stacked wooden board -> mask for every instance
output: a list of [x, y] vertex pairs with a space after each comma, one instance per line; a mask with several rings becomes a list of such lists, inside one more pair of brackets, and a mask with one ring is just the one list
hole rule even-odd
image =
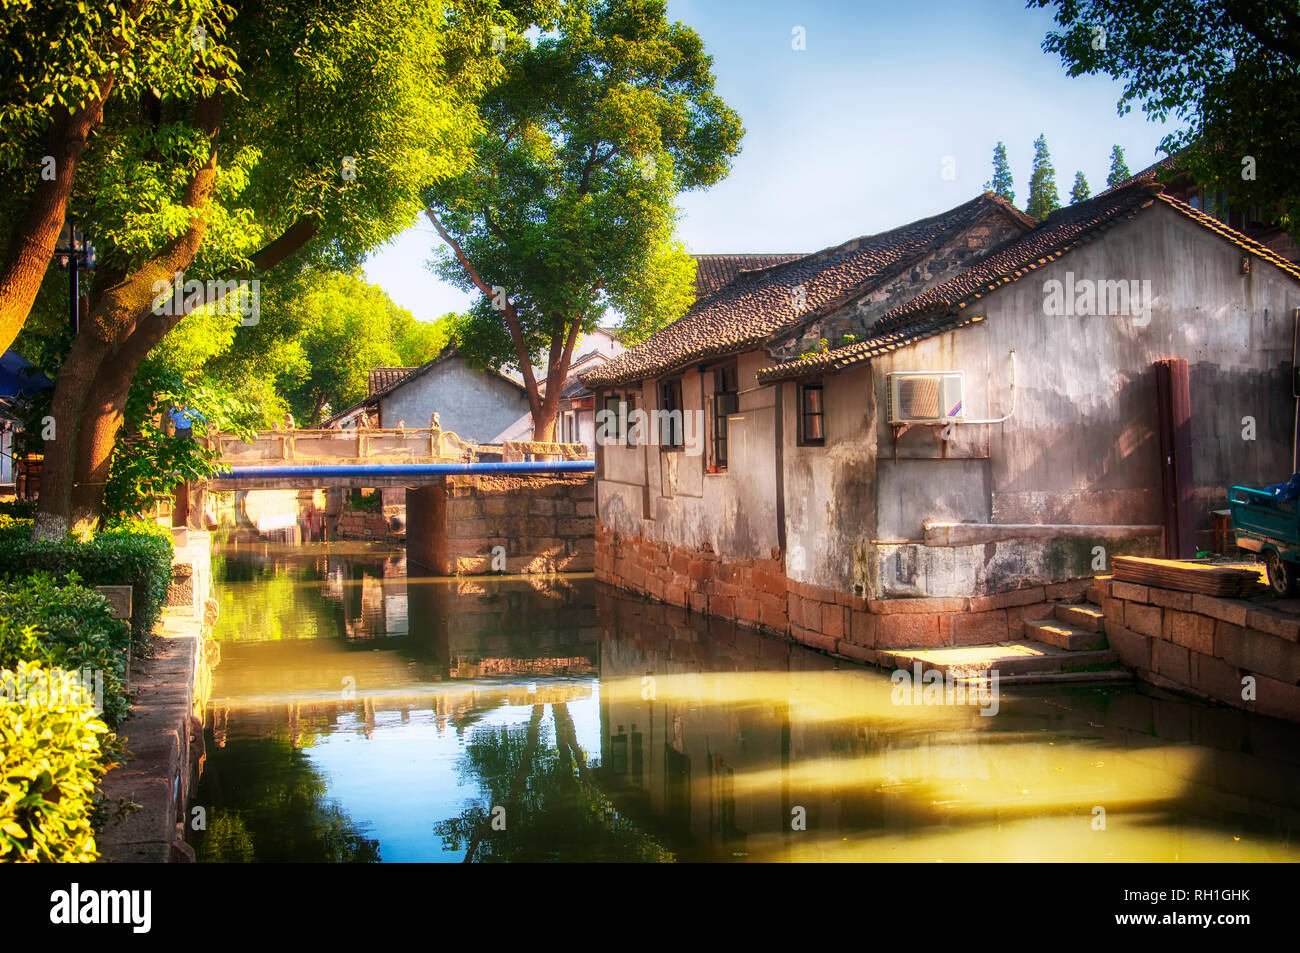
[[1115, 557], [1112, 562], [1114, 579], [1118, 581], [1167, 589], [1228, 598], [1250, 595], [1259, 581], [1258, 571], [1244, 568], [1225, 567], [1187, 561], [1137, 557]]

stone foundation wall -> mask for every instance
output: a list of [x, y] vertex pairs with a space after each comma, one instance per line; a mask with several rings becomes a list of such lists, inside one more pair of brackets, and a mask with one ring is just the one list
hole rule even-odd
[[[1292, 720], [1300, 720], [1300, 618], [1248, 600], [1218, 598], [1115, 581], [1110, 577], [1098, 577], [1095, 583], [1105, 616], [1105, 626], [1110, 645], [1142, 678], [1160, 686], [1187, 691], [1246, 710]], [[1253, 698], [1243, 696], [1247, 676], [1254, 678]]]
[[1023, 621], [1048, 615], [1047, 601], [1080, 597], [1092, 584], [1091, 579], [1028, 587], [980, 597], [924, 598], [875, 600], [789, 579], [779, 552], [769, 559], [722, 559], [709, 550], [692, 550], [611, 530], [596, 521], [596, 579], [618, 587], [640, 592], [675, 606], [728, 619], [792, 639], [807, 646], [859, 661], [875, 663], [877, 650], [911, 647], [940, 647], [985, 644], [1023, 638]]
[[[445, 483], [407, 491], [407, 557], [440, 575], [484, 574], [494, 572], [512, 574], [590, 572], [594, 567], [595, 489], [591, 475], [498, 477], [466, 476], [448, 478]], [[497, 558], [504, 550], [504, 564]]]

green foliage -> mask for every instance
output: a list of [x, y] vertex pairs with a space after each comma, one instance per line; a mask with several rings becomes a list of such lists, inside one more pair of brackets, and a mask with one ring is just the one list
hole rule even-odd
[[1055, 172], [1044, 135], [1040, 135], [1034, 142], [1035, 153], [1032, 167], [1026, 213], [1041, 220], [1060, 207], [1060, 203], [1055, 181]]
[[1005, 144], [1000, 140], [994, 148], [992, 157], [993, 177], [985, 186], [986, 191], [990, 190], [1014, 204], [1015, 194], [1013, 187], [1013, 179], [1007, 155]]
[[[0, 862], [94, 862], [98, 857], [91, 820], [97, 782], [112, 764], [102, 745], [107, 728], [78, 693], [79, 682], [75, 674], [22, 661], [0, 672], [3, 690], [14, 701], [0, 702]], [[46, 704], [47, 699], [62, 703]]]
[[91, 672], [103, 675], [104, 720], [111, 726], [118, 726], [130, 711], [126, 682], [126, 661], [131, 642], [129, 626], [115, 618], [107, 598], [80, 584], [75, 571], [62, 583], [44, 571], [25, 578], [0, 580], [0, 667], [12, 668], [22, 661], [40, 662], [74, 672]]
[[1090, 189], [1085, 176], [1080, 170], [1076, 174], [1070, 195], [1070, 204], [1075, 204], [1084, 201], [1090, 197]]
[[398, 307], [380, 287], [365, 283], [357, 274], [319, 271], [304, 275], [297, 293], [284, 303], [283, 321], [298, 331], [295, 337], [302, 363], [280, 375], [281, 387], [299, 424], [312, 427], [320, 422], [325, 409], [340, 410], [364, 398], [368, 392], [368, 369], [381, 366], [416, 366], [434, 358], [450, 340], [452, 322], [445, 319], [435, 324], [416, 321], [408, 310]]
[[[115, 521], [142, 514], [162, 500], [169, 499], [180, 481], [207, 479], [215, 469], [221, 455], [215, 448], [209, 449], [201, 438], [208, 426], [236, 435], [251, 436], [247, 423], [256, 417], [256, 409], [229, 393], [201, 384], [188, 384], [179, 375], [156, 360], [149, 360], [141, 367], [132, 384], [124, 414], [124, 438], [115, 446], [104, 496], [105, 519]], [[193, 438], [178, 437], [163, 425], [170, 407], [183, 405], [201, 415], [195, 422]]]
[[1107, 180], [1108, 187], [1112, 188], [1117, 186], [1132, 176], [1126, 162], [1123, 149], [1117, 144], [1112, 147], [1110, 158], [1110, 165]]
[[0, 519], [7, 517], [13, 519], [33, 519], [36, 509], [34, 501], [13, 499], [0, 501]]
[[[1169, 123], [1176, 129], [1164, 138], [1160, 148], [1167, 154], [1181, 153], [1180, 164], [1207, 192], [1228, 191], [1230, 203], [1237, 208], [1256, 206], [1269, 219], [1289, 228], [1300, 202], [1300, 153], [1294, 148], [1300, 121], [1300, 38], [1295, 0], [1238, 0], [1211, 4], [1198, 0], [1031, 0], [1031, 6], [1055, 8], [1056, 30], [1047, 34], [1042, 49], [1059, 54], [1070, 76], [1106, 74], [1125, 83], [1117, 109], [1122, 115], [1138, 103], [1150, 118]], [[1105, 44], [1094, 42], [1103, 33]]]
[[135, 522], [112, 527], [83, 542], [70, 537], [52, 541], [30, 539], [32, 521], [0, 518], [0, 576], [18, 577], [45, 571], [64, 581], [74, 573], [88, 586], [105, 585], [131, 585], [133, 590], [131, 629], [136, 647], [145, 645], [164, 606], [171, 577], [172, 543], [168, 530], [145, 522]]
[[[475, 140], [471, 168], [425, 190], [426, 201], [487, 285], [503, 289], [517, 313], [527, 354], [543, 354], [575, 324], [589, 333], [610, 306], [620, 311], [635, 337], [676, 318], [690, 304], [692, 276], [673, 237], [678, 193], [711, 185], [726, 176], [743, 134], [739, 118], [715, 93], [710, 60], [698, 35], [686, 25], [667, 22], [663, 0], [589, 1], [564, 3], [553, 26], [534, 41], [512, 34], [501, 57], [506, 76], [479, 100], [485, 124]], [[485, 366], [518, 366], [518, 357], [502, 316], [485, 295], [456, 329], [462, 350]], [[476, 287], [462, 262], [443, 248], [438, 270], [466, 290]]]

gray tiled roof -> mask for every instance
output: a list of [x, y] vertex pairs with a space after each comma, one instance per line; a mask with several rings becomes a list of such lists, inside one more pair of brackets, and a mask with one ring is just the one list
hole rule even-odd
[[987, 192], [953, 209], [876, 235], [865, 236], [785, 263], [739, 273], [732, 282], [698, 303], [685, 316], [582, 378], [589, 387], [605, 386], [657, 376], [706, 358], [753, 348], [776, 333], [796, 326], [846, 301], [924, 258], [947, 240], [989, 215], [1000, 214], [1013, 218], [1023, 229], [1031, 228], [1034, 222], [997, 195]]

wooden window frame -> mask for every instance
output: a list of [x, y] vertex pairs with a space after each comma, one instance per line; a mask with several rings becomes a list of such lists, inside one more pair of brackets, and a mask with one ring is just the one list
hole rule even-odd
[[[657, 386], [660, 410], [671, 412], [676, 409], [684, 418], [685, 408], [683, 404], [681, 375], [673, 377], [661, 379]], [[660, 419], [660, 452], [684, 452], [684, 419], [679, 422], [675, 434], [671, 429], [671, 422]], [[670, 429], [667, 440], [662, 430], [665, 423], [669, 425]], [[674, 406], [667, 406], [670, 402]]]
[[[797, 383], [797, 414], [798, 418], [797, 441], [798, 446], [825, 446], [826, 415], [824, 382], [820, 380], [801, 382]], [[810, 390], [819, 393], [818, 408], [816, 412], [810, 412], [807, 407], [806, 395]], [[820, 437], [808, 437], [808, 420], [812, 416], [820, 421]]]
[[729, 435], [729, 424], [727, 418], [731, 415], [738, 413], [738, 383], [737, 364], [731, 363], [714, 368], [713, 419], [712, 448], [714, 468], [718, 471], [725, 471], [728, 467]]

